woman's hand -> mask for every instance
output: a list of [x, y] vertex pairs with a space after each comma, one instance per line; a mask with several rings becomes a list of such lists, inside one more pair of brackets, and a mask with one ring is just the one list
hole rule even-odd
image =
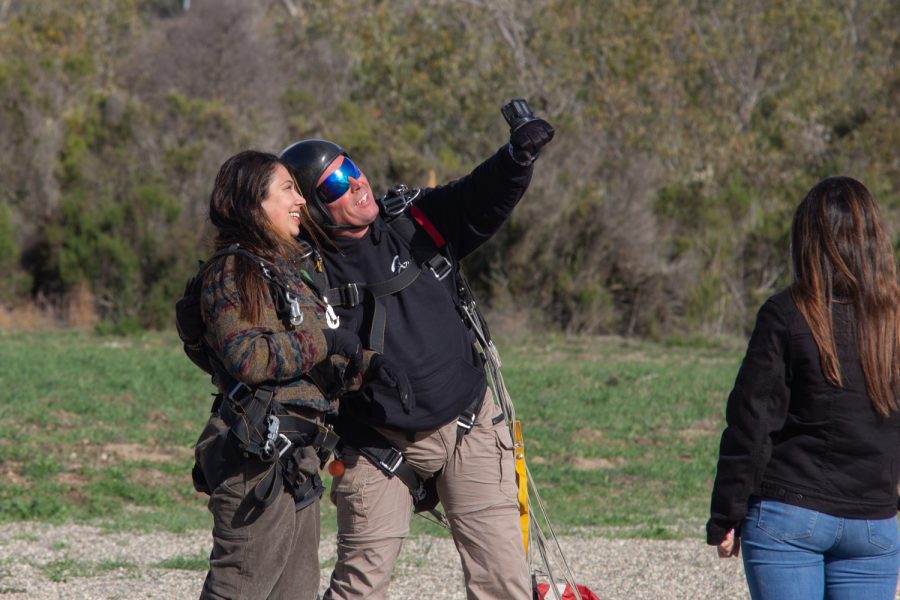
[[734, 529], [731, 529], [726, 535], [725, 539], [717, 545], [717, 550], [719, 558], [727, 558], [731, 557], [738, 558], [740, 551], [740, 537], [734, 535]]

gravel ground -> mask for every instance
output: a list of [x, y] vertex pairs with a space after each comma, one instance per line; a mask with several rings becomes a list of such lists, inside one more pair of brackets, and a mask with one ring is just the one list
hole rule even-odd
[[[156, 567], [162, 561], [179, 557], [194, 558], [208, 553], [212, 540], [206, 530], [183, 535], [106, 533], [96, 528], [76, 525], [56, 526], [34, 523], [17, 523], [0, 526], [0, 596], [4, 600], [37, 599], [197, 599], [206, 572]], [[720, 560], [700, 539], [669, 541], [607, 539], [587, 535], [561, 538], [560, 543], [579, 582], [589, 586], [602, 600], [673, 599], [747, 599], [740, 560]], [[450, 539], [427, 536], [410, 539], [404, 546], [388, 595], [391, 600], [453, 600], [465, 598], [457, 555]], [[322, 562], [321, 585], [325, 586], [335, 557], [333, 536], [322, 540], [320, 556]]]

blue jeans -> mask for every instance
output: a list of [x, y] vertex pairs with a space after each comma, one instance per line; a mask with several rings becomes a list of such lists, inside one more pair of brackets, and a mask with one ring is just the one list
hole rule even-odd
[[741, 545], [745, 574], [753, 600], [783, 600], [820, 599], [837, 600], [894, 600], [900, 560], [897, 517], [881, 520], [840, 518], [778, 501], [752, 499], [742, 527]]

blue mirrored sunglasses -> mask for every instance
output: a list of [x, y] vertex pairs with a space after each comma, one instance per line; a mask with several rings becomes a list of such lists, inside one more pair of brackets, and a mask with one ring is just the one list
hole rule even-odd
[[331, 203], [337, 200], [346, 193], [350, 186], [349, 178], [360, 179], [361, 172], [353, 162], [346, 156], [344, 156], [342, 165], [321, 182], [317, 188], [318, 193], [320, 198], [327, 204]]

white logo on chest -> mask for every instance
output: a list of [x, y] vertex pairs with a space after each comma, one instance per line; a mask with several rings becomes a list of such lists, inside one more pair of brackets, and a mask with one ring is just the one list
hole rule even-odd
[[400, 260], [399, 255], [395, 255], [395, 256], [392, 262], [391, 269], [392, 273], [398, 274], [400, 273], [409, 266], [409, 260], [403, 261]]

